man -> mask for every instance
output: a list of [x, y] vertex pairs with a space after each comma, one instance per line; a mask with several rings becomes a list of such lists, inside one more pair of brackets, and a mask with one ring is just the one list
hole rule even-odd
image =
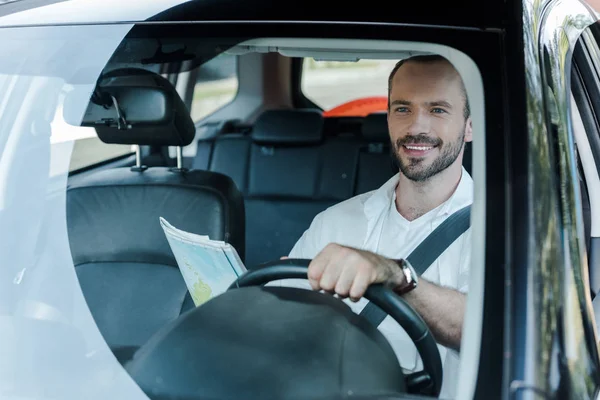
[[[317, 216], [289, 254], [290, 258], [312, 258], [307, 272], [311, 289], [334, 293], [343, 298], [357, 313], [368, 303], [362, 296], [370, 284], [385, 283], [402, 294], [407, 284], [397, 259], [406, 258], [447, 216], [472, 203], [472, 180], [462, 165], [465, 142], [472, 141], [472, 125], [466, 91], [460, 75], [446, 59], [440, 56], [417, 56], [399, 62], [391, 72], [388, 84], [388, 126], [393, 152], [400, 172], [378, 189], [355, 197], [329, 208]], [[419, 278], [417, 287], [402, 296], [423, 317], [436, 339], [444, 368], [443, 396], [454, 396], [470, 263], [470, 228], [450, 246]], [[416, 349], [404, 331], [388, 316], [379, 327], [394, 349], [403, 368], [412, 371], [422, 368]]]

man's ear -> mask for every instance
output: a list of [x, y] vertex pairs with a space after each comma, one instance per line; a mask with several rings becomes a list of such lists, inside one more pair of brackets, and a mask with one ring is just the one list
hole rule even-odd
[[471, 142], [472, 140], [473, 129], [472, 126], [472, 121], [471, 117], [468, 117], [466, 124], [464, 141], [467, 142]]

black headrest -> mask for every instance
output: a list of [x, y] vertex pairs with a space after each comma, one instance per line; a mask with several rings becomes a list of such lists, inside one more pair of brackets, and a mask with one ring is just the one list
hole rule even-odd
[[[100, 139], [106, 143], [169, 146], [184, 146], [190, 144], [195, 136], [195, 126], [187, 108], [174, 87], [167, 79], [158, 74], [143, 69], [127, 68], [110, 71], [99, 80], [83, 118], [81, 125], [95, 128]], [[73, 96], [65, 101], [65, 108], [74, 107], [69, 105], [69, 101], [80, 101], [81, 96]]]
[[389, 142], [390, 139], [388, 131], [387, 114], [386, 112], [379, 112], [375, 113], [372, 113], [366, 116], [363, 121], [362, 125], [361, 134], [364, 139], [369, 141], [376, 142]]
[[257, 120], [252, 131], [251, 136], [254, 142], [268, 144], [313, 144], [320, 143], [323, 137], [323, 129], [324, 119], [321, 111], [314, 109], [297, 109], [295, 110], [268, 110], [262, 113]]
[[383, 335], [363, 317], [356, 314], [346, 304], [332, 296], [305, 289], [284, 287], [245, 287], [229, 291], [186, 313], [163, 329], [143, 345], [126, 367], [131, 376], [151, 399], [183, 398], [228, 399], [336, 399], [369, 396], [398, 395], [406, 390], [404, 375], [392, 348]]

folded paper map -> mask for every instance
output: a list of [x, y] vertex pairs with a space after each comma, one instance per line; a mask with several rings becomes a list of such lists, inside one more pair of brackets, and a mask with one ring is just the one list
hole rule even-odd
[[224, 292], [246, 269], [237, 252], [233, 246], [223, 241], [211, 240], [207, 235], [199, 235], [181, 230], [174, 227], [161, 216], [160, 222], [188, 289], [195, 305], [199, 306], [214, 297]]

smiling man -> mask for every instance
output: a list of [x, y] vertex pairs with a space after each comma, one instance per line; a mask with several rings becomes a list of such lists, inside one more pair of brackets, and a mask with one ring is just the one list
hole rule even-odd
[[[448, 216], [472, 203], [472, 179], [462, 165], [465, 142], [472, 141], [472, 126], [469, 106], [463, 81], [451, 63], [441, 56], [417, 56], [399, 62], [391, 72], [388, 85], [388, 126], [392, 150], [400, 172], [378, 189], [355, 197], [329, 208], [318, 215], [293, 248], [288, 257], [312, 259], [307, 272], [311, 289], [337, 293], [358, 313], [368, 304], [363, 296], [368, 286], [375, 283], [386, 283], [406, 299], [425, 320], [437, 341], [444, 368], [444, 377], [441, 396], [454, 396], [470, 263], [470, 228], [453, 242], [419, 278], [416, 287], [408, 283], [402, 261]], [[379, 327], [394, 349], [403, 368], [409, 371], [421, 369], [422, 365], [412, 341], [396, 322], [387, 316]]]

